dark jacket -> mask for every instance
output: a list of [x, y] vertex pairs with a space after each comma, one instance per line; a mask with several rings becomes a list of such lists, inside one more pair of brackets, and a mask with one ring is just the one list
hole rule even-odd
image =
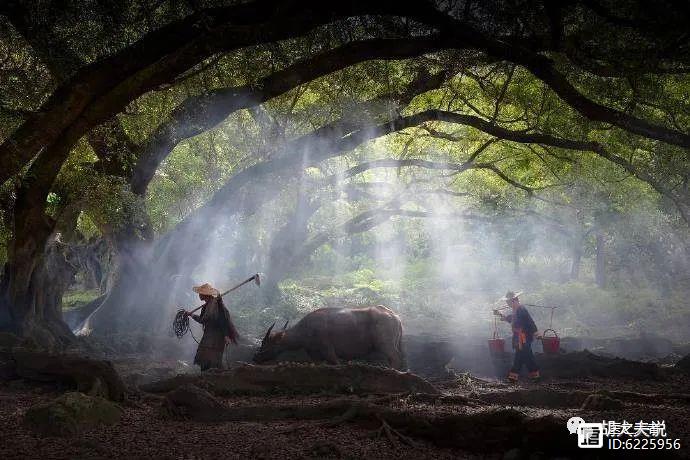
[[514, 314], [510, 314], [504, 317], [504, 320], [511, 323], [513, 334], [513, 348], [517, 349], [521, 349], [524, 344], [531, 344], [534, 334], [538, 329], [531, 316], [524, 306], [521, 305], [516, 309]]
[[234, 344], [237, 344], [238, 334], [230, 318], [230, 314], [223, 304], [222, 299], [217, 298], [208, 302], [202, 307], [200, 315], [192, 315], [192, 318], [203, 325], [204, 332], [198, 347], [194, 362], [202, 367], [202, 369], [222, 367], [222, 358], [225, 347], [225, 337], [229, 337]]

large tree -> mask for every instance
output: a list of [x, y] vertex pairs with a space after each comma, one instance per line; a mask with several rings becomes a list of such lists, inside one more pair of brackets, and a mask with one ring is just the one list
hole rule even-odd
[[[112, 184], [114, 205], [94, 219], [114, 255], [109, 294], [98, 313], [110, 318], [130, 309], [126, 293], [153, 272], [163, 276], [191, 272], [201, 261], [190, 256], [189, 241], [202, 245], [201, 231], [233, 215], [251, 214], [290, 185], [289, 178], [397, 131], [415, 139], [428, 136], [454, 143], [461, 136], [452, 131], [483, 133], [487, 141], [549, 157], [553, 170], [591, 162], [590, 155], [646, 184], [673, 206], [673, 212], [688, 221], [688, 108], [682, 99], [690, 53], [683, 27], [689, 12], [673, 2], [661, 2], [652, 13], [638, 2], [601, 3], [596, 1], [538, 2], [519, 9], [510, 2], [419, 2], [409, 5], [396, 2], [291, 2], [263, 0], [215, 5], [163, 2], [153, 7], [139, 1], [103, 2], [95, 0], [84, 5], [93, 20], [80, 26], [79, 2], [28, 2], [13, 0], [0, 7], [6, 28], [1, 46], [22, 47], [6, 65], [23, 81], [40, 80], [30, 96], [1, 101], [10, 117], [0, 149], [0, 179], [11, 191], [2, 215], [11, 231], [2, 283], [3, 325], [25, 335], [40, 335], [50, 342], [69, 340], [69, 333], [60, 322], [59, 302], [45, 302], [48, 263], [46, 248], [58, 230], [73, 227], [80, 210], [97, 215], [93, 181], [69, 181], [70, 159], [90, 150], [96, 160], [76, 168], [102, 184]], [[273, 147], [244, 152], [225, 183], [158, 241], [144, 205], [148, 186], [167, 157], [180, 143], [211, 130], [245, 109], [265, 140], [278, 133]], [[366, 62], [407, 59], [404, 65], [392, 64], [405, 74], [411, 89], [406, 96], [392, 94], [375, 76], [363, 83], [349, 74], [346, 88], [361, 93], [360, 103], [373, 106], [393, 98], [382, 114], [360, 108], [369, 118], [357, 120], [344, 114], [339, 98], [312, 101], [311, 127], [279, 134], [265, 107], [272, 102], [290, 107], [311, 97], [306, 87], [322, 80], [337, 86], [350, 67]], [[513, 178], [493, 162], [473, 162], [472, 169], [482, 169], [532, 197], [539, 195], [539, 185], [527, 185]], [[57, 206], [46, 201], [51, 194], [60, 198]], [[410, 166], [428, 168], [422, 158]], [[176, 251], [184, 241], [188, 251]]]

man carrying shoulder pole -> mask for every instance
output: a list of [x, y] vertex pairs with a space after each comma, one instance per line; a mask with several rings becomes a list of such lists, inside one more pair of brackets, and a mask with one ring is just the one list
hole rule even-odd
[[512, 313], [504, 316], [499, 310], [494, 310], [494, 314], [501, 317], [502, 320], [511, 323], [513, 335], [512, 340], [512, 344], [515, 351], [513, 365], [508, 375], [508, 380], [512, 382], [517, 382], [519, 377], [519, 373], [523, 365], [528, 369], [530, 379], [537, 381], [540, 377], [540, 373], [533, 354], [531, 347], [533, 339], [539, 337], [538, 329], [526, 308], [520, 303], [519, 298], [520, 292], [516, 293], [509, 291], [504, 298], [507, 305], [511, 307]]

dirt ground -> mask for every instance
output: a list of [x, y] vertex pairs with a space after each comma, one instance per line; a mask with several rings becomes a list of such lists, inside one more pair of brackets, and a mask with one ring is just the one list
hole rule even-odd
[[[203, 459], [210, 458], [415, 458], [548, 458], [535, 453], [522, 457], [520, 451], [509, 446], [492, 452], [476, 452], [440, 447], [422, 439], [414, 439], [414, 445], [408, 445], [403, 439], [386, 435], [377, 424], [343, 423], [328, 427], [319, 421], [241, 422], [205, 423], [171, 419], [162, 415], [160, 407], [163, 396], [142, 394], [135, 401], [124, 405], [124, 415], [119, 424], [109, 427], [92, 427], [73, 437], [37, 437], [23, 425], [23, 413], [32, 405], [52, 399], [59, 393], [55, 388], [17, 381], [2, 383], [0, 387], [0, 459], [127, 458], [149, 458]], [[665, 420], [668, 437], [680, 439], [682, 450], [672, 453], [689, 458], [690, 428], [689, 378], [677, 376], [662, 382], [649, 382], [594, 379], [571, 381], [549, 381], [539, 384], [523, 383], [512, 385], [496, 381], [478, 379], [468, 375], [455, 375], [432, 382], [447, 395], [465, 396], [477, 402], [471, 405], [440, 401], [419, 402], [404, 395], [390, 399], [390, 406], [414, 412], [442, 414], [479, 412], [499, 407], [513, 407], [529, 415], [552, 414], [565, 420], [577, 415], [589, 422], [607, 420], [635, 422]], [[235, 396], [223, 398], [223, 403], [230, 407], [249, 405], [316, 404], [343, 396], [326, 394], [310, 396]], [[580, 400], [567, 395], [603, 390], [616, 391], [624, 405], [614, 410], [580, 410]], [[661, 395], [636, 402], [637, 394]], [[659, 458], [654, 452], [642, 452], [640, 457]]]

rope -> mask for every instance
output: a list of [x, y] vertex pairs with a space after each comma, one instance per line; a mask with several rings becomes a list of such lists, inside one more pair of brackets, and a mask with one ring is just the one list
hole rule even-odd
[[172, 329], [175, 336], [182, 338], [188, 331], [197, 344], [199, 344], [199, 342], [196, 338], [191, 330], [189, 321], [189, 317], [186, 313], [184, 309], [180, 309], [176, 314], [172, 324]]

